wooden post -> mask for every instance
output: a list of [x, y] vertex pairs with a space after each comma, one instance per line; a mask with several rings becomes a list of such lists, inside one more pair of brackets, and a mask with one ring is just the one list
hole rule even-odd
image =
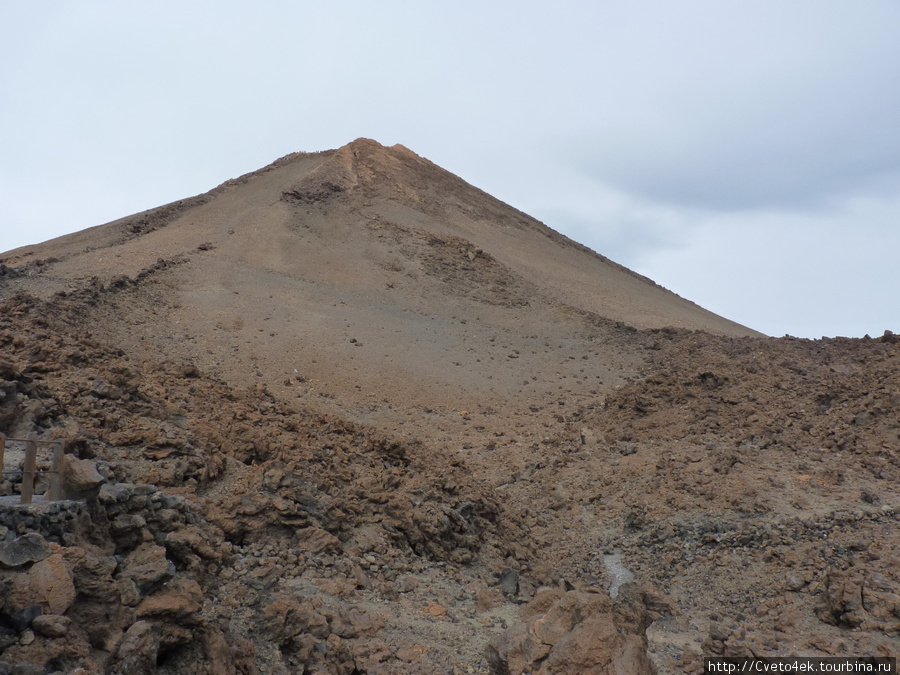
[[27, 440], [26, 446], [21, 488], [21, 504], [31, 504], [33, 496], [37, 449], [36, 443], [32, 440]]
[[48, 496], [50, 500], [57, 501], [62, 499], [63, 471], [63, 445], [62, 441], [54, 442], [53, 455], [50, 474], [50, 488]]
[[2, 480], [2, 471], [4, 471], [5, 463], [4, 465], [6, 436], [0, 432], [0, 480]]

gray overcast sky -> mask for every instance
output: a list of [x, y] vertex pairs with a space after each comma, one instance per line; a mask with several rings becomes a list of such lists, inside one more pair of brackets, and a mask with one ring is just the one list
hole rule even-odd
[[874, 335], [900, 328], [900, 4], [893, 0], [733, 0], [530, 2], [453, 2], [155, 1], [151, 3], [0, 0], [0, 251], [58, 236], [198, 193], [291, 152], [336, 148], [360, 136], [406, 146], [562, 232], [719, 314], [775, 336]]

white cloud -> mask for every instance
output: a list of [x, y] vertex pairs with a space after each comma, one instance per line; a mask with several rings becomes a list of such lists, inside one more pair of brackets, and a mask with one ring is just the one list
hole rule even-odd
[[804, 214], [781, 212], [730, 214], [712, 213], [680, 230], [688, 240], [676, 253], [668, 250], [649, 251], [634, 268], [656, 279], [674, 291], [706, 307], [773, 336], [788, 334], [805, 337], [880, 335], [886, 329], [900, 331], [900, 315], [893, 299], [898, 288], [895, 276], [884, 273], [894, 265], [895, 252], [900, 249], [900, 228], [895, 227], [900, 217], [900, 197], [889, 200], [862, 198], [849, 200], [829, 214]]

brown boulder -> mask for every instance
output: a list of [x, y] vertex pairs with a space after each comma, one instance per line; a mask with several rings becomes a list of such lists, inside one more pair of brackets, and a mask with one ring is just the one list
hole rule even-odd
[[130, 626], [134, 621], [133, 611], [116, 602], [104, 601], [88, 598], [79, 597], [67, 614], [74, 624], [83, 630], [91, 644], [106, 651], [113, 651], [119, 643], [126, 627]]
[[265, 514], [271, 506], [271, 500], [262, 495], [256, 494], [229, 495], [215, 502], [206, 502], [205, 507], [205, 516], [208, 521], [220, 528], [229, 540], [241, 540], [254, 537], [266, 526], [266, 519]]
[[253, 644], [247, 640], [225, 634], [220, 629], [210, 625], [204, 632], [202, 638], [203, 652], [209, 663], [208, 672], [217, 675], [236, 675], [240, 673], [250, 675], [254, 675], [258, 672], [255, 664]]
[[308, 527], [297, 530], [296, 535], [302, 548], [312, 553], [332, 553], [336, 554], [342, 551], [341, 541], [326, 531], [315, 527]]
[[72, 623], [68, 617], [50, 614], [46, 614], [37, 617], [33, 620], [31, 626], [35, 633], [51, 638], [57, 638], [65, 636], [68, 633]]
[[774, 622], [774, 627], [777, 632], [789, 633], [795, 630], [802, 620], [802, 615], [795, 605], [790, 604], [781, 611]]
[[163, 586], [158, 592], [144, 599], [136, 609], [136, 615], [139, 619], [150, 618], [177, 623], [195, 624], [199, 622], [198, 614], [202, 606], [203, 596], [202, 590], [198, 583], [192, 580], [177, 577]]
[[626, 672], [635, 675], [648, 675], [655, 672], [647, 653], [646, 628], [660, 615], [677, 611], [670, 599], [631, 583], [622, 586], [619, 602], [614, 604], [604, 591], [582, 590], [540, 589], [535, 599], [521, 610], [522, 623], [517, 624], [488, 646], [488, 660], [494, 672], [515, 675], [530, 673], [537, 675], [564, 675], [572, 673], [603, 675]]
[[156, 660], [159, 647], [159, 642], [153, 631], [151, 624], [146, 621], [138, 621], [131, 626], [123, 637], [116, 652], [114, 664], [110, 672], [134, 675], [156, 672]]
[[113, 602], [119, 600], [115, 582], [112, 575], [118, 565], [115, 557], [103, 555], [97, 555], [81, 547], [65, 547], [60, 551], [72, 571], [75, 587], [79, 595], [100, 601]]
[[374, 636], [385, 627], [384, 618], [353, 606], [345, 610], [338, 611], [330, 623], [330, 631], [344, 638], [353, 638], [361, 636]]
[[78, 459], [74, 455], [66, 454], [63, 458], [63, 495], [65, 499], [84, 499], [95, 498], [98, 494], [101, 486], [105, 483], [105, 479], [98, 472], [94, 463], [86, 459]]
[[152, 593], [164, 583], [173, 577], [175, 573], [175, 567], [166, 557], [166, 551], [164, 547], [152, 544], [143, 544], [128, 555], [123, 564], [118, 579], [129, 579], [133, 581], [141, 595], [148, 595]]
[[281, 645], [285, 645], [301, 634], [309, 634], [322, 639], [327, 638], [331, 631], [327, 618], [317, 611], [321, 602], [314, 598], [305, 598], [302, 603], [298, 598], [283, 596], [275, 599], [264, 609], [260, 623], [260, 629], [269, 635], [272, 640]]
[[54, 554], [34, 564], [26, 574], [17, 574], [13, 579], [7, 602], [9, 608], [16, 610], [35, 604], [39, 605], [49, 614], [64, 614], [75, 600], [76, 592], [72, 577], [67, 569], [63, 555]]
[[862, 580], [858, 575], [851, 572], [844, 573], [830, 572], [826, 579], [826, 589], [815, 609], [817, 615], [821, 621], [837, 626], [854, 628], [860, 626], [866, 621], [866, 613], [862, 603]]
[[863, 606], [870, 616], [873, 624], [878, 624], [878, 629], [888, 632], [895, 632], [900, 630], [900, 587], [897, 583], [880, 573], [874, 573], [867, 576], [862, 589], [862, 602]]
[[222, 556], [211, 544], [200, 529], [195, 526], [188, 526], [179, 530], [168, 533], [165, 540], [165, 546], [171, 552], [173, 556], [180, 560], [188, 561], [192, 555], [196, 555], [203, 559], [216, 561], [220, 560]]

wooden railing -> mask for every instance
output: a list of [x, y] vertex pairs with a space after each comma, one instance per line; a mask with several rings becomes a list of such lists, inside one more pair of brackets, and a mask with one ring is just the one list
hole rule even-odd
[[50, 471], [44, 472], [50, 475], [50, 487], [44, 498], [55, 502], [62, 498], [63, 467], [63, 441], [42, 441], [31, 439], [24, 439], [8, 438], [0, 432], [0, 467], [4, 466], [5, 453], [7, 440], [25, 442], [25, 454], [22, 472], [21, 497], [20, 504], [31, 504], [34, 496], [34, 483], [36, 474], [37, 452], [38, 444], [53, 445], [53, 452]]

